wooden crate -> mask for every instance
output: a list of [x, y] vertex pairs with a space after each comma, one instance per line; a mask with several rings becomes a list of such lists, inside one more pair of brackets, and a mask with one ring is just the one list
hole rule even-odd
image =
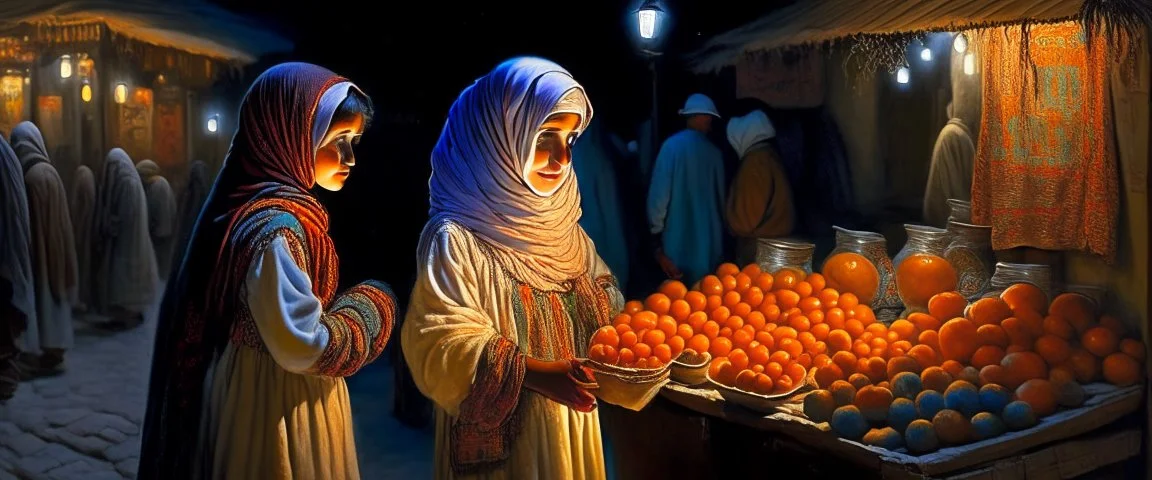
[[[830, 432], [827, 423], [815, 424], [802, 415], [802, 396], [781, 405], [773, 413], [764, 414], [727, 404], [715, 390], [671, 384], [664, 388], [662, 395], [672, 401], [704, 414], [765, 431], [786, 435], [815, 450], [834, 454], [858, 465], [897, 478], [931, 477], [968, 470], [1019, 455], [1039, 447], [1087, 433], [1109, 424], [1140, 408], [1144, 398], [1144, 386], [1119, 388], [1103, 384], [1091, 384], [1084, 387], [1090, 397], [1082, 407], [1062, 411], [1042, 419], [1038, 425], [1026, 430], [1008, 433], [996, 438], [957, 447], [944, 448], [932, 453], [918, 456], [902, 451], [892, 451], [840, 438]], [[1041, 461], [1037, 456], [1031, 465]]]

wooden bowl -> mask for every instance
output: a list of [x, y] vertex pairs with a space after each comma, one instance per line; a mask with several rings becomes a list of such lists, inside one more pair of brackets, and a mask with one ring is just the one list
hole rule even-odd
[[691, 349], [687, 349], [676, 359], [671, 364], [670, 372], [672, 381], [691, 386], [707, 383], [707, 374], [712, 358], [708, 352], [698, 353]]

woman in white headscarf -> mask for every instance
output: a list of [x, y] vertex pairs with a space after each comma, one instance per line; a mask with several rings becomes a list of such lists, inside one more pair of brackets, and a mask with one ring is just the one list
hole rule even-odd
[[65, 351], [73, 346], [72, 304], [76, 303], [78, 271], [69, 204], [61, 178], [49, 159], [41, 133], [32, 122], [23, 122], [15, 127], [10, 138], [13, 148], [22, 165], [28, 202], [32, 244], [31, 249], [32, 263], [35, 279], [37, 322], [28, 325], [21, 344], [24, 354], [20, 362], [25, 374], [33, 376], [57, 373], [62, 370]]
[[582, 87], [560, 66], [537, 57], [508, 60], [464, 91], [453, 105], [433, 154], [430, 184], [431, 218], [423, 230], [418, 251], [418, 275], [402, 332], [402, 348], [417, 387], [436, 404], [435, 478], [501, 478], [596, 479], [605, 477], [599, 418], [576, 358], [584, 358], [592, 333], [622, 307], [623, 299], [610, 272], [579, 224], [580, 199], [576, 176], [571, 173], [571, 146], [593, 114]]
[[93, 298], [97, 311], [111, 317], [110, 326], [119, 327], [135, 326], [143, 321], [143, 314], [156, 300], [158, 278], [156, 260], [148, 229], [148, 209], [145, 193], [139, 176], [128, 154], [120, 148], [114, 148], [108, 153], [104, 164], [93, 223], [93, 230], [95, 249], [93, 263], [95, 274]]
[[31, 263], [31, 230], [24, 179], [20, 162], [6, 140], [0, 137], [0, 211], [4, 212], [0, 219], [0, 401], [10, 398], [16, 391], [20, 376], [16, 363], [16, 358], [20, 350], [16, 341], [29, 325], [37, 322], [35, 303], [35, 281]]
[[144, 160], [135, 165], [144, 188], [147, 206], [149, 231], [157, 261], [157, 270], [160, 279], [166, 281], [169, 276], [172, 260], [172, 248], [175, 242], [176, 228], [176, 203], [175, 196], [167, 179], [161, 175], [159, 166], [153, 160]]
[[78, 266], [79, 277], [77, 310], [86, 310], [91, 301], [92, 279], [91, 265], [92, 261], [92, 220], [96, 195], [95, 178], [91, 169], [85, 165], [81, 165], [76, 172], [70, 197], [70, 211], [74, 232], [74, 236]]
[[771, 141], [776, 135], [775, 128], [762, 110], [754, 110], [744, 116], [732, 118], [727, 125], [727, 135], [730, 143], [741, 159], [740, 166], [732, 183], [727, 200], [725, 216], [729, 228], [737, 242], [737, 259], [740, 265], [755, 262], [757, 239], [781, 237], [791, 234], [795, 223], [795, 215], [791, 187], [778, 155]]

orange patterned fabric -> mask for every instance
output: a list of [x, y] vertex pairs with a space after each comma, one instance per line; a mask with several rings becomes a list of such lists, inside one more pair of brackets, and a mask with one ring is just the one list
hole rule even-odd
[[[1068, 23], [1022, 27], [984, 30], [979, 36], [983, 60], [983, 118], [972, 189], [972, 221], [992, 226], [993, 247], [998, 250], [1027, 247], [1049, 250], [1080, 250], [1114, 260], [1119, 219], [1118, 174], [1108, 87], [1109, 53], [1104, 39], [1094, 39], [1089, 50], [1080, 23]], [[1027, 39], [1027, 52], [1021, 53], [1022, 38]]]

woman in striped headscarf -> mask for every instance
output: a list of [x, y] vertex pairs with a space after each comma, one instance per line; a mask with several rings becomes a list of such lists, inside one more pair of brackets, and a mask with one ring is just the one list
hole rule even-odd
[[339, 262], [328, 228], [328, 213], [310, 190], [314, 186], [340, 191], [355, 162], [353, 148], [372, 116], [371, 100], [351, 82], [317, 65], [285, 62], [258, 76], [243, 100], [232, 146], [201, 215], [185, 256], [166, 293], [159, 319], [139, 475], [140, 479], [223, 478], [225, 479], [359, 479], [348, 391], [344, 379], [380, 355], [391, 333], [395, 304], [387, 285], [370, 280], [337, 295]]
[[560, 66], [540, 58], [518, 58], [507, 61], [464, 91], [453, 105], [433, 154], [430, 187], [431, 217], [423, 231], [418, 252], [418, 276], [402, 331], [403, 350], [417, 387], [436, 404], [436, 478], [502, 478], [596, 479], [605, 477], [599, 418], [586, 376], [574, 359], [585, 357], [590, 338], [623, 304], [616, 282], [578, 222], [581, 212], [577, 179], [571, 168], [571, 146], [591, 120], [592, 109], [581, 86]]

